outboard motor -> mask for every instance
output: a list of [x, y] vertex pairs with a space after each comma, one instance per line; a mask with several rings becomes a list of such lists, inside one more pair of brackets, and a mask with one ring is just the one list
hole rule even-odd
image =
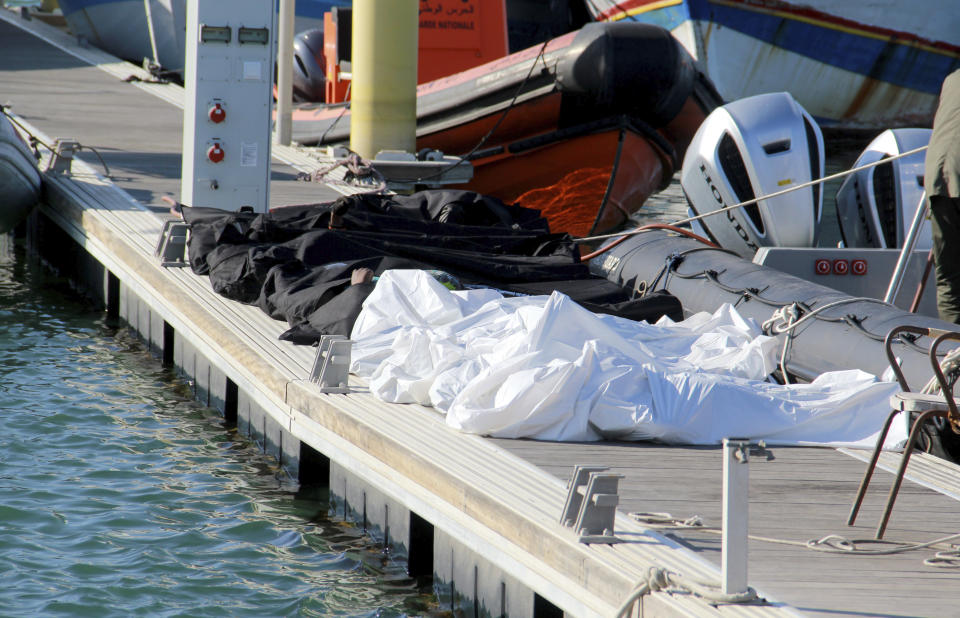
[[[837, 213], [842, 239], [845, 246], [863, 248], [897, 248], [902, 246], [923, 194], [925, 151], [853, 173], [844, 180], [836, 194]], [[859, 167], [927, 145], [933, 130], [924, 128], [905, 128], [884, 131], [867, 146], [858, 158], [854, 167]], [[929, 220], [923, 223], [914, 249], [928, 250], [933, 246]]]
[[325, 98], [325, 74], [323, 50], [324, 37], [322, 28], [315, 28], [295, 35], [294, 42], [293, 96], [296, 100], [308, 102], [323, 102]]
[[722, 213], [702, 218], [693, 227], [721, 246], [749, 258], [762, 246], [814, 246], [822, 208], [822, 187], [818, 184], [737, 209], [730, 206], [824, 177], [824, 151], [822, 133], [813, 118], [786, 92], [759, 95], [735, 101], [715, 109], [702, 123], [684, 157], [681, 175], [681, 184], [693, 214]]

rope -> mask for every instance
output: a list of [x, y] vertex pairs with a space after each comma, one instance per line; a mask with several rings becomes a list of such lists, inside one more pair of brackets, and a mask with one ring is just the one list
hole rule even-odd
[[339, 122], [345, 114], [347, 110], [351, 108], [351, 104], [349, 100], [351, 88], [352, 88], [352, 81], [350, 81], [347, 86], [344, 96], [344, 105], [340, 112], [330, 125], [323, 132], [317, 142], [322, 144], [325, 140], [328, 134]]
[[[8, 112], [9, 105], [0, 105], [0, 113], [11, 121], [17, 127], [29, 137], [29, 142], [34, 154], [35, 158], [39, 161], [41, 157], [37, 144], [41, 145], [53, 154], [57, 153], [56, 149], [43, 141], [33, 133], [25, 126], [15, 116]], [[85, 149], [89, 150], [95, 154], [104, 169], [104, 174], [107, 179], [111, 178], [109, 167], [98, 151], [94, 147], [81, 144], [77, 142], [77, 152]]]
[[[347, 156], [334, 162], [329, 165], [314, 171], [312, 175], [304, 173], [297, 176], [301, 179], [353, 187], [366, 183], [368, 188], [362, 193], [379, 193], [386, 189], [387, 183], [383, 176], [374, 168], [370, 162], [351, 150]], [[330, 173], [338, 167], [345, 167], [347, 172], [343, 180], [327, 177]], [[372, 179], [377, 182], [372, 186], [367, 180]]]
[[[918, 447], [929, 453], [933, 450], [937, 433], [942, 432], [946, 427], [948, 420], [935, 416], [928, 419], [918, 436]], [[948, 386], [952, 391], [960, 373], [960, 348], [955, 348], [944, 355], [940, 363], [940, 367], [947, 381]], [[935, 374], [924, 386], [920, 392], [927, 394], [939, 394], [941, 390]], [[918, 413], [911, 413], [911, 423], [915, 418]], [[903, 335], [899, 338], [903, 341]], [[960, 566], [959, 562], [956, 566]]]
[[752, 588], [748, 587], [746, 591], [730, 594], [721, 592], [720, 587], [717, 583], [687, 578], [667, 569], [659, 567], [650, 567], [646, 576], [633, 590], [621, 604], [615, 614], [616, 618], [624, 616], [638, 599], [648, 594], [662, 590], [675, 589], [681, 589], [714, 603], [723, 603], [727, 604], [746, 603], [757, 599], [757, 592]]
[[[609, 179], [599, 207], [593, 223], [589, 231], [591, 233], [595, 232], [598, 225], [601, 221], [610, 203], [610, 195], [613, 189], [620, 166], [624, 141], [626, 132], [622, 127], [619, 132], [616, 152]], [[617, 204], [615, 204], [624, 216], [624, 220], [629, 220], [629, 213], [625, 211]]]
[[[711, 241], [687, 229], [668, 224], [660, 223], [653, 223], [651, 224], [646, 224], [636, 229], [644, 231], [658, 229], [666, 229], [696, 240], [714, 249], [723, 249]], [[581, 257], [579, 262], [586, 262], [608, 251], [629, 238], [625, 235], [598, 249]]]
[[[925, 542], [915, 543], [889, 540], [867, 539], [849, 539], [840, 535], [833, 534], [803, 542], [756, 535], [748, 535], [749, 539], [763, 542], [801, 547], [814, 551], [835, 554], [880, 556], [885, 555], [895, 555], [930, 548], [946, 544], [946, 549], [937, 552], [931, 557], [924, 559], [923, 564], [935, 568], [960, 568], [960, 545], [947, 543], [960, 538], [960, 532]], [[663, 530], [693, 530], [721, 534], [721, 529], [704, 525], [701, 517], [697, 515], [684, 519], [675, 518], [669, 513], [632, 512], [628, 515], [647, 528]], [[639, 594], [635, 594], [644, 585], [651, 585], [649, 575], [634, 591], [621, 607], [619, 617], [635, 601], [642, 595], [662, 588], [649, 589]], [[866, 548], [870, 545], [883, 546], [879, 548]]]
[[30, 137], [31, 145], [36, 151], [36, 144], [38, 143], [43, 146], [49, 151], [54, 153], [54, 148], [50, 146], [41, 140], [26, 127], [14, 116], [8, 112], [10, 105], [0, 105], [0, 112], [12, 122], [16, 126]]
[[[945, 376], [949, 378], [953, 377], [955, 382], [957, 372], [960, 371], [960, 348], [949, 351], [941, 362], [941, 368]], [[934, 394], [940, 392], [939, 383], [934, 375], [926, 384], [920, 392], [927, 394]]]
[[[771, 307], [780, 308], [784, 306], [784, 301], [765, 298], [762, 294], [770, 287], [760, 288], [736, 288], [723, 284], [719, 279], [720, 272], [708, 268], [698, 272], [686, 274], [674, 271], [671, 275], [683, 279], [704, 278], [726, 292], [740, 296], [736, 305], [745, 300], [755, 300]], [[878, 341], [883, 341], [886, 336], [870, 332], [862, 324], [862, 320], [851, 314], [840, 317], [828, 317], [819, 314], [823, 311], [840, 304], [860, 301], [880, 303], [885, 302], [878, 299], [868, 298], [849, 298], [823, 306], [815, 311], [805, 303], [798, 301], [794, 303], [801, 309], [801, 313], [808, 312], [801, 320], [816, 319], [831, 322], [844, 322], [864, 335]], [[689, 249], [678, 253], [682, 256], [701, 251], [720, 251], [737, 256], [735, 252], [719, 247], [706, 246]], [[916, 344], [914, 340], [906, 336], [900, 336], [902, 344], [923, 352], [925, 348]], [[651, 231], [645, 228], [672, 228], [667, 224], [648, 224], [641, 231]], [[786, 332], [790, 329], [795, 329], [801, 322], [781, 325], [782, 332]], [[602, 249], [582, 258], [584, 260], [603, 253]], [[771, 321], [778, 315], [775, 311], [774, 318], [763, 323], [774, 327]], [[626, 237], [613, 241], [617, 243], [624, 241]], [[958, 362], [956, 371], [960, 372], [960, 362]], [[687, 236], [696, 237], [690, 231]], [[673, 231], [681, 232], [682, 228]]]
[[[913, 155], [926, 150], [928, 146], [923, 146], [895, 155], [888, 156], [878, 161], [853, 168], [794, 186], [769, 194], [761, 196], [720, 209], [676, 221], [671, 224], [678, 226], [731, 210], [746, 207], [763, 200], [781, 196], [791, 192], [833, 180], [905, 157]], [[575, 239], [580, 242], [589, 243], [600, 240], [622, 236], [631, 236], [639, 232], [634, 230], [621, 232]]]
[[[538, 63], [542, 59], [549, 40], [543, 43], [528, 72], [517, 88], [512, 99], [508, 105], [501, 113], [497, 120], [491, 128], [468, 153], [460, 157], [458, 161], [450, 163], [432, 174], [416, 178], [413, 182], [421, 182], [442, 176], [451, 169], [464, 163], [485, 144], [499, 127], [509, 112], [514, 108], [523, 88], [529, 80]], [[314, 173], [314, 179], [319, 182], [328, 173], [351, 158], [356, 153], [352, 153], [352, 155]], [[350, 106], [348, 101], [339, 114], [319, 138], [318, 143], [322, 143], [331, 129], [337, 124]], [[377, 173], [383, 185], [381, 188], [369, 191], [374, 192], [381, 191], [386, 188], [386, 181]], [[327, 182], [334, 184], [345, 184], [340, 181], [327, 179]], [[352, 85], [352, 81], [348, 86], [346, 96], [349, 96], [349, 90]]]
[[444, 175], [448, 170], [460, 165], [470, 160], [472, 156], [484, 146], [500, 126], [508, 114], [515, 106], [517, 101], [525, 86], [531, 77], [539, 61], [543, 60], [545, 69], [547, 68], [544, 54], [550, 40], [544, 41], [528, 72], [521, 82], [518, 86], [509, 104], [501, 113], [492, 127], [479, 141], [472, 149], [465, 154], [461, 156], [459, 161], [453, 162], [443, 167], [438, 171], [426, 176], [418, 177], [415, 181], [420, 182]]
[[[866, 555], [893, 555], [928, 548], [960, 538], [960, 533], [942, 537], [923, 543], [911, 543], [873, 539], [848, 539], [842, 536], [833, 534], [821, 538], [808, 541], [805, 545], [810, 549], [827, 553]], [[943, 567], [939, 562], [947, 563], [956, 560], [960, 555], [957, 551], [956, 546], [952, 545], [950, 550], [939, 552], [932, 558], [924, 560], [925, 565]], [[870, 544], [890, 546], [882, 549], [867, 549], [857, 546]], [[960, 567], [960, 563], [947, 565], [951, 567]], [[934, 561], [938, 564], [927, 564]], [[958, 554], [951, 556], [947, 554]]]
[[797, 302], [785, 305], [774, 311], [773, 315], [763, 323], [761, 329], [766, 334], [774, 336], [781, 334], [786, 334], [781, 352], [779, 366], [785, 384], [791, 384], [786, 367], [786, 359], [794, 337], [796, 329], [802, 324], [826, 310], [845, 304], [857, 302], [871, 302], [888, 305], [885, 301], [864, 297], [855, 297], [831, 302], [815, 309], [809, 310], [804, 314], [806, 307]]
[[939, 568], [960, 568], [960, 550], [952, 550], [948, 551], [937, 552], [934, 557], [924, 560], [924, 565]]
[[780, 357], [779, 365], [784, 384], [790, 384], [789, 375], [786, 368], [786, 359], [793, 340], [794, 331], [801, 318], [802, 310], [798, 302], [791, 303], [776, 310], [771, 318], [763, 324], [763, 329], [766, 333], [768, 328], [773, 329], [776, 325], [782, 323], [786, 333]]

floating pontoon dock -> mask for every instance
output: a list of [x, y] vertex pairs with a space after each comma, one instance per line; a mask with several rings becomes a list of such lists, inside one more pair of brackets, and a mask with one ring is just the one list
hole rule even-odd
[[[191, 380], [199, 400], [219, 410], [303, 482], [329, 482], [339, 513], [353, 519], [409, 561], [411, 571], [435, 575], [442, 605], [460, 616], [609, 616], [655, 566], [692, 579], [721, 580], [720, 535], [695, 528], [656, 531], [633, 520], [628, 512], [667, 512], [681, 521], [699, 515], [707, 527], [721, 525], [722, 448], [675, 447], [644, 443], [555, 443], [480, 438], [450, 430], [436, 412], [419, 406], [386, 404], [369, 395], [361, 381], [351, 378], [351, 394], [325, 394], [307, 378], [316, 351], [277, 340], [285, 326], [256, 309], [221, 298], [187, 268], [163, 268], [154, 253], [168, 207], [159, 197], [179, 194], [182, 89], [174, 85], [145, 83], [149, 76], [44, 24], [0, 10], [0, 100], [45, 141], [73, 137], [83, 146], [69, 174], [46, 173], [46, 199], [27, 226], [28, 241], [46, 259], [85, 286], [159, 354]], [[869, 453], [817, 448], [773, 448], [774, 460], [750, 463], [749, 534], [800, 543], [786, 544], [756, 539], [749, 541], [749, 582], [764, 600], [743, 604], [717, 604], [679, 588], [650, 592], [634, 615], [709, 615], [954, 616], [960, 606], [959, 570], [924, 565], [936, 550], [931, 548], [890, 555], [846, 555], [813, 551], [803, 542], [833, 534], [860, 539], [872, 539], [891, 474], [878, 473], [855, 528], [844, 525]], [[885, 539], [918, 543], [960, 532], [960, 467], [922, 454], [914, 456]], [[565, 482], [579, 464], [604, 466], [621, 475], [615, 544], [584, 544], [559, 521], [566, 496]], [[339, 195], [329, 187], [295, 180], [298, 171], [312, 171], [322, 164], [298, 148], [274, 147], [272, 204], [328, 201]], [[885, 452], [880, 464], [889, 472], [900, 455]]]

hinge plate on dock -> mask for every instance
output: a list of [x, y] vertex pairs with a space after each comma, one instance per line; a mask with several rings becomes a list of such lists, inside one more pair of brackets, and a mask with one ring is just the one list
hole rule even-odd
[[351, 359], [351, 349], [353, 341], [342, 335], [322, 335], [317, 350], [317, 354], [314, 361], [309, 378], [311, 382], [319, 383], [321, 392], [331, 394], [349, 394], [348, 378]]
[[370, 164], [384, 179], [391, 190], [398, 191], [414, 190], [418, 186], [437, 188], [447, 184], [462, 184], [473, 178], [473, 166], [469, 161], [460, 157], [445, 155], [438, 151], [427, 151], [422, 154], [422, 158], [407, 152], [387, 150], [379, 152]]
[[189, 227], [185, 222], [172, 219], [165, 221], [154, 253], [160, 260], [162, 266], [167, 267], [175, 266], [180, 267], [187, 266], [186, 251]]
[[80, 144], [76, 139], [68, 138], [57, 138], [54, 143], [54, 152], [51, 157], [45, 170], [46, 172], [64, 174], [69, 174], [74, 155], [80, 150]]
[[614, 525], [616, 508], [619, 503], [618, 484], [623, 475], [607, 472], [610, 468], [593, 466], [576, 466], [568, 485], [568, 493], [560, 522], [564, 526], [573, 528], [582, 543], [615, 543], [622, 542], [614, 534]]

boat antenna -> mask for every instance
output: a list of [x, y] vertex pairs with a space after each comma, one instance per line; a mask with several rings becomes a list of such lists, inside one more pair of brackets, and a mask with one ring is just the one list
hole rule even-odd
[[[748, 206], [763, 200], [781, 196], [788, 193], [822, 183], [844, 177], [851, 174], [925, 151], [929, 147], [925, 145], [920, 147], [897, 154], [887, 156], [877, 161], [839, 172], [803, 183], [769, 194], [758, 197], [719, 209], [675, 221], [671, 225], [678, 226], [731, 210]], [[573, 239], [577, 242], [586, 243], [612, 238], [627, 237], [648, 231], [641, 228], [631, 230], [593, 236], [584, 237]]]

